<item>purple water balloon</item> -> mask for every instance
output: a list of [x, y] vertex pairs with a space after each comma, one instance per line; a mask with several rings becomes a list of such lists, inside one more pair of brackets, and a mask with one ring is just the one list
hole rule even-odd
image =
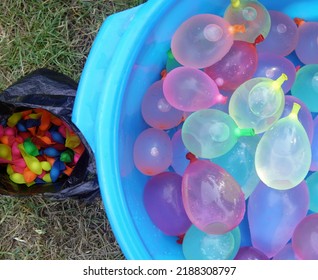
[[163, 84], [163, 92], [166, 99], [170, 105], [179, 110], [191, 112], [202, 109], [206, 109], [217, 103], [224, 103], [227, 101], [227, 97], [221, 95], [215, 82], [207, 74], [200, 70], [189, 67], [178, 67], [169, 72], [165, 78]]
[[241, 247], [238, 252], [236, 256], [235, 255], [235, 260], [269, 260], [269, 258], [263, 253], [257, 249], [253, 247]]
[[281, 118], [288, 116], [291, 112], [293, 107], [293, 105], [295, 102], [299, 104], [301, 106], [300, 110], [298, 114], [298, 118], [300, 122], [303, 126], [307, 133], [310, 143], [312, 143], [313, 136], [314, 124], [313, 119], [311, 113], [306, 105], [299, 99], [293, 96], [287, 95], [285, 97], [285, 107], [283, 112]]
[[207, 73], [218, 85], [219, 89], [226, 90], [230, 90], [234, 91], [238, 86], [252, 77], [256, 70], [258, 58], [257, 57], [257, 53], [254, 44], [242, 41], [234, 41], [234, 42], [229, 52], [219, 61], [211, 66], [204, 69], [205, 73]]
[[284, 248], [276, 254], [273, 258], [273, 260], [298, 260], [298, 259], [292, 247], [292, 245], [291, 243], [287, 243]]
[[292, 239], [292, 246], [294, 250], [296, 255], [299, 259], [306, 260], [318, 260], [318, 212], [307, 216], [298, 224], [293, 234]]
[[281, 76], [284, 72], [287, 75], [288, 79], [282, 84], [282, 88], [285, 94], [289, 92], [295, 80], [296, 74], [296, 69], [293, 63], [285, 57], [271, 53], [265, 52], [258, 52], [258, 65], [253, 77], [262, 77], [269, 78], [275, 80]]
[[178, 125], [181, 121], [183, 117], [183, 112], [172, 107], [167, 101], [163, 94], [163, 80], [160, 80], [151, 85], [145, 94], [142, 101], [142, 105], [141, 112], [142, 110], [142, 115], [146, 123], [152, 127], [160, 129], [170, 129]]
[[262, 52], [266, 51], [272, 53], [283, 56], [287, 56], [295, 49], [298, 42], [299, 35], [297, 26], [293, 19], [287, 15], [279, 11], [275, 11], [271, 10], [269, 12], [271, 19], [271, 27], [269, 33], [264, 41], [260, 43], [257, 47], [258, 50]]
[[139, 134], [134, 144], [133, 157], [135, 165], [139, 171], [146, 175], [150, 175], [152, 176], [160, 173], [166, 170], [170, 165], [172, 161], [172, 146], [171, 141], [167, 133], [161, 130], [153, 128], [148, 128]]
[[171, 165], [176, 173], [182, 176], [186, 168], [189, 164], [189, 160], [186, 157], [187, 153], [189, 152], [186, 147], [185, 147], [181, 136], [182, 130], [180, 129], [176, 131], [171, 140], [172, 144], [172, 153], [173, 151], [172, 163]]
[[144, 191], [144, 196], [143, 196], [145, 208], [153, 223], [163, 232], [168, 235], [177, 236], [184, 234], [191, 225], [191, 223], [186, 213], [183, 205], [181, 193], [182, 177], [176, 173], [170, 172], [164, 172], [150, 178], [146, 184]]
[[296, 54], [301, 62], [305, 64], [317, 64], [318, 62], [318, 39], [317, 41], [318, 35], [318, 22], [303, 22], [299, 27], [299, 38], [298, 43], [295, 49]]
[[185, 209], [190, 220], [196, 227], [205, 232], [211, 234], [223, 234], [232, 230], [242, 221], [245, 211], [245, 201], [244, 194], [238, 184], [231, 175], [222, 168], [208, 160], [191, 159], [191, 162], [184, 172], [182, 183], [182, 196]]
[[294, 230], [299, 222], [306, 216], [309, 206], [309, 194], [307, 185], [305, 181], [302, 181], [299, 185], [294, 188], [286, 190], [279, 190], [271, 188], [260, 182], [249, 198], [247, 211], [253, 247], [261, 251], [270, 258], [274, 256], [285, 246], [292, 236]]
[[311, 144], [312, 156], [312, 160], [310, 168], [311, 171], [318, 171], [318, 117], [317, 115], [314, 119], [313, 124], [314, 129], [312, 142]]

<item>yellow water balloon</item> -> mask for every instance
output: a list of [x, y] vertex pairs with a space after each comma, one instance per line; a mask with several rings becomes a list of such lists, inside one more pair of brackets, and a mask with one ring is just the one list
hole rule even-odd
[[291, 113], [286, 117], [280, 119], [266, 132], [264, 134], [257, 147], [255, 157], [255, 168], [260, 179], [268, 186], [275, 189], [284, 190], [292, 188], [296, 186], [302, 182], [308, 173], [311, 162], [311, 146], [306, 131], [298, 119], [298, 113], [301, 107], [298, 103], [294, 103]]

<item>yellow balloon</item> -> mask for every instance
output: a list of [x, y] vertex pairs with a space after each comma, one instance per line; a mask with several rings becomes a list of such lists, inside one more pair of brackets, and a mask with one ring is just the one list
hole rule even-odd
[[42, 172], [43, 171], [42, 168], [40, 161], [35, 157], [28, 154], [26, 152], [24, 148], [23, 144], [19, 144], [18, 147], [24, 160], [25, 161], [28, 168], [33, 172], [38, 175], [40, 175]]
[[292, 188], [296, 186], [302, 182], [306, 176], [309, 170], [311, 162], [311, 146], [306, 131], [298, 119], [298, 113], [300, 109], [300, 104], [294, 103], [291, 113], [286, 117], [280, 119], [263, 135], [257, 147], [255, 157], [255, 168], [260, 179], [268, 186], [275, 189], [284, 190]]
[[19, 184], [24, 184], [26, 183], [24, 178], [23, 174], [17, 173], [12, 173], [10, 176], [10, 178], [14, 183]]
[[12, 156], [11, 149], [8, 145], [2, 144], [0, 144], [0, 158], [8, 160], [12, 160]]

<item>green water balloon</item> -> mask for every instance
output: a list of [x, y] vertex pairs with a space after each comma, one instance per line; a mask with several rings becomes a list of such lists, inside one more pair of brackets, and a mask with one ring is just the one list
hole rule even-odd
[[255, 134], [253, 129], [249, 128], [243, 129], [239, 128], [231, 117], [227, 114], [219, 110], [213, 109], [205, 109], [203, 110], [199, 110], [191, 114], [185, 121], [182, 128], [182, 139], [185, 146], [189, 151], [198, 157], [210, 159], [223, 155], [233, 148], [240, 136], [254, 136]]
[[253, 128], [256, 134], [262, 133], [271, 127], [281, 116], [285, 105], [285, 99], [284, 92], [281, 85], [287, 80], [287, 76], [283, 73], [276, 81], [268, 78], [254, 78], [247, 81], [236, 89], [231, 97], [229, 104], [229, 114], [235, 121], [240, 128]]
[[291, 89], [291, 94], [298, 98], [306, 104], [308, 108], [311, 112], [318, 112], [318, 64], [310, 64], [302, 67], [297, 71], [295, 81]]
[[292, 188], [298, 185], [307, 176], [311, 162], [311, 149], [309, 140], [306, 132], [304, 128], [298, 120], [298, 113], [301, 107], [298, 103], [294, 103], [292, 111], [288, 116], [277, 121], [269, 130], [265, 132], [257, 147], [255, 157], [255, 168], [260, 179], [268, 186], [275, 189], [284, 190]]

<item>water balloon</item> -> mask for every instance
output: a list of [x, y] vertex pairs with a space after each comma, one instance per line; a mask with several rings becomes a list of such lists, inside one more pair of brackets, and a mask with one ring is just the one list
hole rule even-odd
[[143, 198], [145, 208], [153, 223], [163, 232], [168, 235], [174, 236], [178, 236], [185, 233], [191, 225], [191, 223], [186, 213], [183, 205], [181, 193], [182, 177], [174, 172], [164, 172], [150, 178], [146, 184], [144, 191]]
[[276, 80], [265, 78], [254, 78], [247, 81], [237, 88], [230, 99], [229, 106], [229, 114], [235, 121], [240, 128], [253, 128], [256, 134], [262, 133], [268, 129], [278, 120], [282, 113], [284, 106], [284, 93], [281, 87], [287, 77], [284, 73]]
[[167, 133], [161, 130], [153, 128], [148, 128], [139, 134], [135, 142], [134, 147], [133, 156], [134, 162], [136, 166], [139, 171], [146, 175], [155, 175], [160, 173], [166, 170], [170, 166], [172, 159], [172, 148], [171, 141]]
[[245, 195], [245, 199], [247, 199], [253, 191], [259, 182], [259, 178], [256, 172], [255, 167], [255, 160], [254, 162], [256, 148], [260, 138], [258, 135], [251, 137], [240, 137], [234, 147], [228, 152], [221, 156], [210, 160], [223, 168], [237, 181]]
[[182, 248], [185, 258], [189, 260], [233, 260], [239, 249], [240, 239], [240, 232], [238, 228], [236, 228], [231, 231], [224, 234], [218, 235], [208, 234], [200, 230], [194, 226], [191, 226], [189, 230], [187, 231], [183, 240]]
[[256, 49], [254, 45], [250, 43], [241, 41], [234, 41], [233, 45], [229, 51], [221, 60], [214, 64], [204, 69], [205, 73], [207, 73], [216, 83], [220, 89], [225, 90], [231, 90], [233, 91], [240, 85], [251, 78], [256, 70], [258, 59]]
[[164, 96], [170, 105], [179, 110], [191, 112], [208, 108], [217, 103], [225, 103], [228, 97], [221, 95], [215, 82], [207, 74], [200, 70], [189, 67], [178, 67], [168, 73], [163, 82], [163, 92]]
[[269, 13], [271, 20], [271, 26], [270, 30], [266, 39], [257, 46], [257, 49], [262, 52], [266, 51], [272, 53], [282, 56], [286, 56], [290, 54], [296, 48], [298, 41], [299, 35], [297, 26], [293, 19], [286, 14], [282, 12], [278, 11], [270, 10]]
[[258, 65], [253, 77], [262, 77], [271, 79], [275, 80], [279, 78], [283, 73], [289, 78], [282, 84], [282, 88], [285, 94], [289, 92], [295, 80], [296, 74], [296, 69], [294, 65], [290, 60], [285, 57], [273, 53], [263, 52], [258, 52]]
[[191, 114], [185, 121], [182, 128], [182, 139], [186, 148], [192, 153], [199, 157], [209, 159], [223, 155], [233, 148], [239, 138], [243, 136], [254, 136], [254, 129], [240, 129], [229, 115], [221, 111], [213, 109], [206, 109], [197, 111]]
[[253, 43], [257, 37], [261, 34], [265, 39], [270, 31], [271, 21], [270, 16], [267, 10], [259, 1], [253, 0], [231, 0], [231, 4], [227, 8], [224, 14], [224, 17], [230, 24], [235, 25], [239, 24], [245, 26], [245, 33], [238, 33], [234, 34], [235, 40], [247, 41], [248, 42]]
[[293, 234], [292, 239], [292, 246], [295, 253], [298, 258], [302, 260], [318, 260], [318, 239], [317, 241], [318, 235], [318, 214], [312, 214], [305, 217], [297, 226]]
[[318, 22], [303, 22], [299, 27], [299, 36], [298, 43], [295, 49], [296, 54], [301, 62], [305, 64], [317, 64], [318, 62], [318, 40], [317, 42], [318, 34]]
[[253, 247], [240, 247], [240, 248], [236, 256], [235, 255], [235, 260], [269, 260], [269, 258], [263, 253], [257, 249]]
[[243, 25], [239, 25], [231, 26], [226, 20], [219, 16], [210, 14], [199, 14], [190, 18], [181, 24], [173, 35], [171, 43], [171, 50], [176, 60], [183, 65], [196, 68], [205, 68], [215, 63], [224, 57], [224, 56], [230, 49], [233, 43], [235, 33], [240, 32], [244, 32], [245, 29]]
[[318, 64], [313, 64], [309, 65], [306, 65], [300, 68], [297, 72], [295, 81], [291, 89], [291, 94], [296, 97], [303, 101], [311, 112], [318, 112]]
[[298, 119], [298, 113], [300, 109], [300, 104], [294, 103], [291, 113], [286, 117], [279, 120], [264, 134], [257, 147], [255, 157], [255, 165], [258, 176], [269, 187], [281, 190], [292, 188], [301, 183], [307, 174], [311, 163], [311, 151], [309, 139], [305, 130]]
[[245, 201], [244, 194], [238, 184], [231, 175], [222, 168], [208, 160], [201, 160], [193, 158], [184, 173], [182, 181], [182, 193], [183, 203], [187, 214], [190, 220], [196, 227], [205, 232], [211, 234], [223, 234], [235, 228], [242, 221], [245, 211]]
[[268, 257], [270, 258], [277, 254], [286, 244], [290, 240], [297, 225], [307, 214], [309, 203], [309, 198], [308, 189], [304, 180], [297, 187], [286, 190], [279, 190], [271, 188], [260, 182], [249, 198], [247, 211], [252, 243], [254, 247], [264, 253]]

